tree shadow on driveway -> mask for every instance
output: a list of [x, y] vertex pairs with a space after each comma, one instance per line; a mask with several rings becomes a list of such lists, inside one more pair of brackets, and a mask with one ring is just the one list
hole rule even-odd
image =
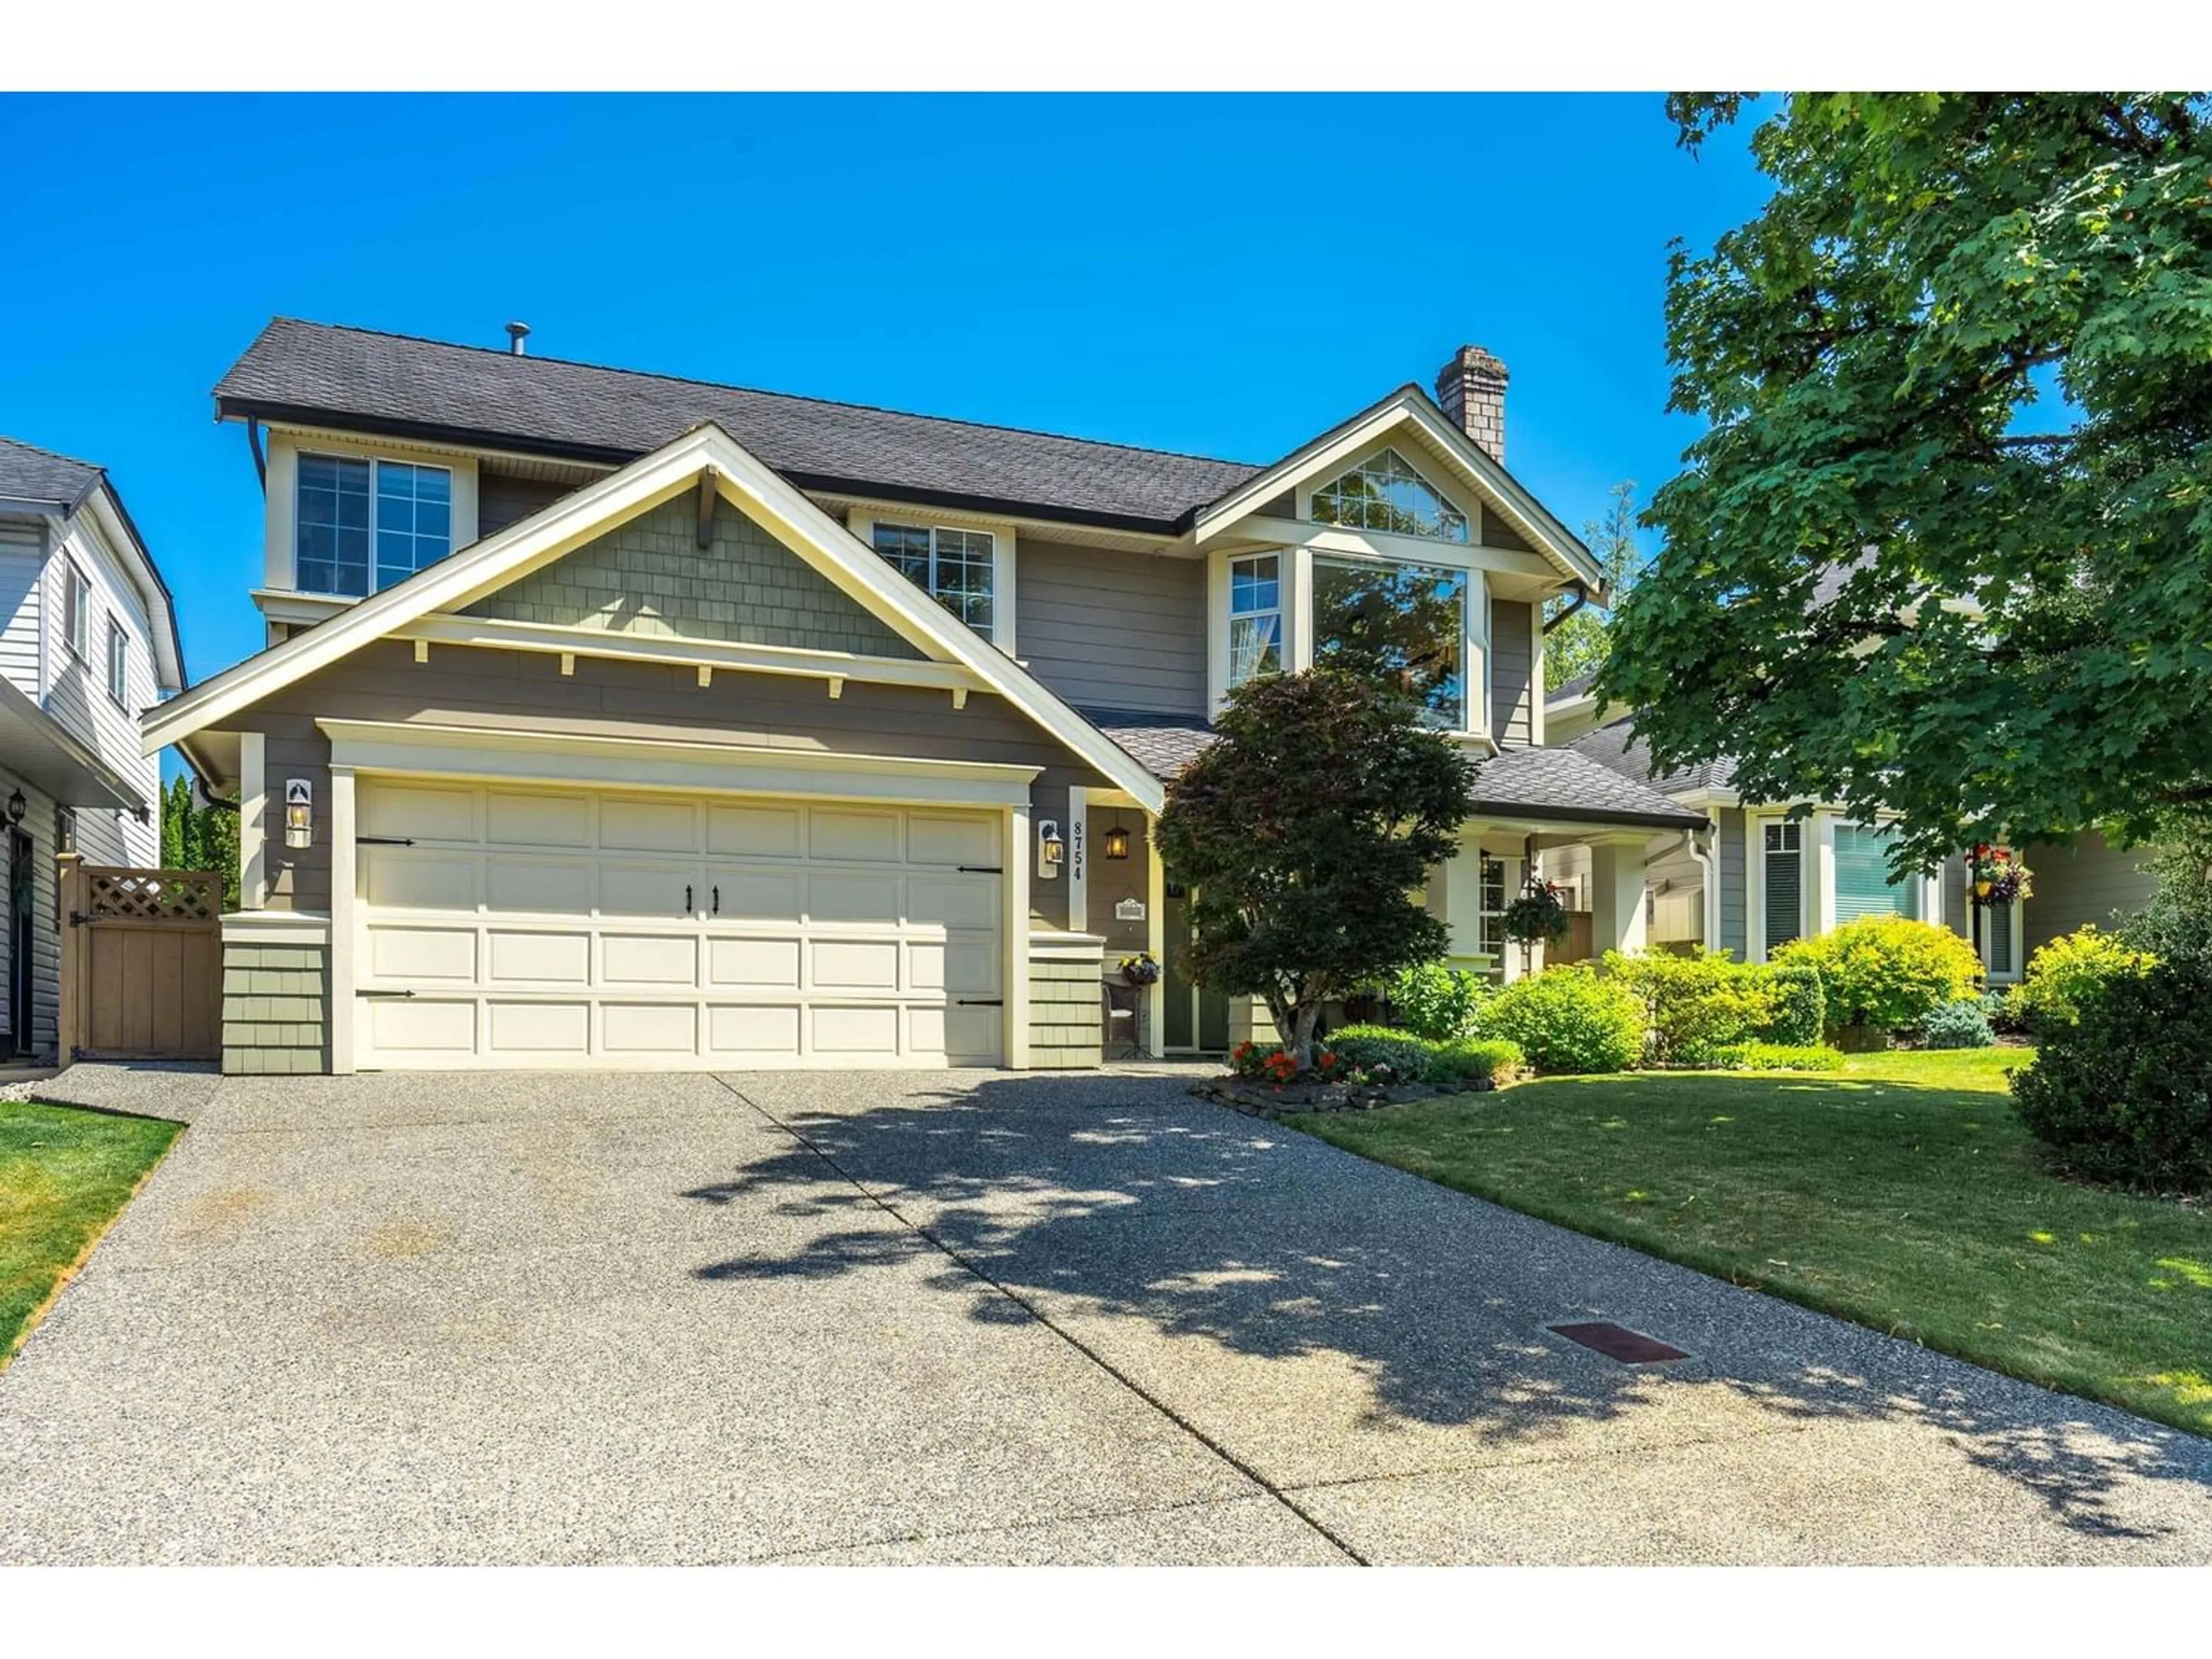
[[[2212, 1443], [2045, 1391], [1632, 1251], [1556, 1228], [1192, 1098], [1172, 1077], [820, 1077], [733, 1076], [731, 1085], [796, 1139], [685, 1195], [703, 1205], [759, 1206], [820, 1224], [803, 1249], [702, 1263], [696, 1277], [718, 1282], [861, 1273], [932, 1247], [945, 1255], [927, 1282], [981, 1322], [1043, 1320], [1285, 1487], [1773, 1436], [1772, 1457], [1796, 1455], [1790, 1431], [1856, 1425], [1925, 1437], [2034, 1497], [2072, 1534], [2116, 1540], [2166, 1539], [2180, 1527], [2212, 1554]], [[1616, 1320], [1686, 1349], [1692, 1359], [1662, 1370], [1626, 1367], [1574, 1346], [1546, 1327], [1589, 1318]]]

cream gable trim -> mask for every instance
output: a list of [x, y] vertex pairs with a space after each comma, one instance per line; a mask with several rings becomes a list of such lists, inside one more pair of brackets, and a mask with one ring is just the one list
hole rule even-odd
[[931, 659], [963, 665], [1087, 763], [1155, 811], [1164, 799], [1160, 782], [1032, 676], [890, 570], [873, 551], [715, 424], [707, 422], [609, 476], [558, 499], [531, 515], [148, 713], [141, 723], [143, 747], [149, 754], [221, 720], [280, 688], [432, 615], [448, 615], [692, 488], [702, 471], [710, 474], [719, 494]]
[[[1595, 588], [1602, 583], [1602, 571], [1588, 550], [1522, 485], [1462, 432], [1419, 390], [1408, 386], [1341, 426], [1316, 439], [1197, 514], [1194, 532], [1200, 545], [1226, 531], [1285, 489], [1348, 465], [1389, 433], [1410, 425], [1457, 467], [1463, 484], [1478, 490], [1485, 509], [1497, 512], [1565, 574]], [[1480, 544], [1423, 541], [1422, 544], [1448, 550]]]
[[891, 802], [906, 805], [1026, 807], [1037, 767], [683, 741], [546, 732], [523, 729], [321, 719], [316, 724], [330, 740], [334, 769], [577, 786]]

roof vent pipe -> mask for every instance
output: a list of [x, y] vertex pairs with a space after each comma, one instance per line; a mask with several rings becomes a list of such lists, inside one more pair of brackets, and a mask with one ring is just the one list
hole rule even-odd
[[520, 321], [510, 321], [505, 325], [505, 330], [510, 339], [510, 355], [520, 356], [526, 355], [526, 341], [532, 331], [528, 324]]

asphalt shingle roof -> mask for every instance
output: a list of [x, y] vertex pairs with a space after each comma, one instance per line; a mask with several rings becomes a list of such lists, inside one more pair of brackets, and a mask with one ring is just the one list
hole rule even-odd
[[769, 465], [809, 488], [865, 485], [912, 499], [995, 504], [1091, 521], [1165, 529], [1260, 471], [1257, 465], [891, 410], [282, 318], [273, 319], [214, 389], [221, 413], [334, 416], [396, 433], [497, 440], [519, 449], [620, 461], [652, 451], [704, 421], [714, 421]]
[[74, 506], [103, 474], [99, 466], [50, 452], [12, 439], [0, 436], [0, 498]]
[[[1594, 822], [1644, 824], [1657, 828], [1692, 827], [1706, 821], [1637, 780], [1569, 748], [1512, 748], [1482, 762], [1469, 808], [1475, 811]], [[1212, 741], [1212, 730], [1196, 718], [1103, 708], [1079, 708], [1078, 712], [1161, 779], [1171, 780]]]
[[1726, 789], [1733, 787], [1734, 761], [1725, 757], [1655, 776], [1649, 746], [1643, 739], [1632, 734], [1630, 721], [1626, 718], [1593, 731], [1564, 746], [1568, 750], [1583, 755], [1625, 777], [1668, 795], [1704, 789]]

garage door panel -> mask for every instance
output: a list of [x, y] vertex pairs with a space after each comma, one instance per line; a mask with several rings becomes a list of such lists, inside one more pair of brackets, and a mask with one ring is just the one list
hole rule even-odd
[[896, 941], [816, 940], [811, 949], [811, 985], [815, 990], [829, 992], [897, 990], [899, 946]]
[[696, 984], [698, 943], [695, 937], [610, 933], [602, 934], [602, 984], [612, 988], [628, 988], [639, 986], [691, 987]]
[[710, 866], [707, 872], [708, 907], [714, 919], [723, 921], [768, 921], [796, 925], [803, 921], [805, 908], [805, 877], [802, 868], [795, 866], [786, 869], [736, 869]]
[[941, 1054], [946, 1063], [957, 1065], [995, 1065], [1000, 1056], [1000, 1010], [995, 1006], [963, 1007], [956, 1004], [942, 1011], [944, 1037]]
[[892, 1004], [873, 1006], [849, 1006], [819, 1003], [812, 1007], [812, 1049], [817, 1054], [896, 1056], [899, 1052], [900, 1007]]
[[368, 903], [380, 908], [472, 912], [477, 908], [478, 860], [474, 854], [435, 853], [416, 849], [370, 848], [361, 850], [361, 892]]
[[998, 902], [997, 883], [972, 878], [946, 878], [916, 876], [907, 878], [907, 918], [910, 922], [956, 927], [988, 928], [994, 926]]
[[800, 985], [801, 941], [796, 938], [710, 938], [706, 941], [707, 984], [710, 987], [764, 987], [797, 991]]
[[582, 986], [589, 984], [591, 968], [591, 936], [583, 931], [576, 933], [494, 928], [487, 930], [487, 982], [495, 985], [548, 984]]
[[468, 842], [477, 840], [477, 793], [472, 789], [436, 786], [376, 782], [356, 788], [356, 831], [360, 835]]
[[428, 1055], [459, 1056], [472, 1054], [476, 1047], [476, 1005], [473, 1000], [440, 1000], [422, 997], [394, 998], [362, 997], [358, 1018], [371, 1048], [399, 1059]]
[[607, 797], [600, 801], [599, 846], [607, 850], [689, 852], [697, 850], [697, 804], [690, 800], [642, 799]]
[[708, 850], [712, 854], [748, 857], [796, 859], [801, 855], [803, 842], [803, 811], [799, 807], [748, 806], [710, 806], [708, 814]]
[[581, 1057], [589, 1053], [590, 1006], [588, 1002], [492, 1001], [486, 1004], [487, 1053], [495, 1061], [502, 1056], [562, 1054]]
[[900, 878], [896, 876], [817, 868], [809, 876], [807, 885], [807, 918], [814, 922], [866, 924], [877, 927], [896, 922], [901, 909]]
[[374, 978], [467, 984], [474, 982], [477, 973], [476, 931], [472, 928], [456, 929], [422, 928], [377, 926], [368, 931], [368, 971]]
[[816, 807], [808, 811], [808, 856], [817, 860], [892, 863], [901, 858], [901, 815], [894, 811], [864, 811]]
[[603, 1048], [609, 1054], [659, 1055], [695, 1054], [697, 1051], [697, 1007], [690, 1004], [661, 1004], [609, 1001], [601, 1005]]
[[492, 843], [586, 850], [592, 846], [592, 803], [589, 797], [489, 791], [486, 808], [486, 839]]
[[994, 820], [970, 816], [940, 816], [916, 812], [908, 818], [908, 861], [915, 865], [994, 866], [999, 863], [1000, 826]]
[[795, 1059], [799, 1056], [801, 1011], [797, 1004], [776, 1005], [711, 1006], [707, 1011], [709, 1050], [718, 1057], [753, 1059], [764, 1061]]
[[655, 917], [677, 920], [687, 918], [706, 896], [698, 870], [688, 866], [638, 864], [604, 861], [599, 868], [598, 910], [603, 917]]
[[491, 854], [484, 859], [484, 908], [495, 915], [571, 915], [587, 904], [593, 878], [593, 866], [586, 860], [559, 860], [507, 854]]

